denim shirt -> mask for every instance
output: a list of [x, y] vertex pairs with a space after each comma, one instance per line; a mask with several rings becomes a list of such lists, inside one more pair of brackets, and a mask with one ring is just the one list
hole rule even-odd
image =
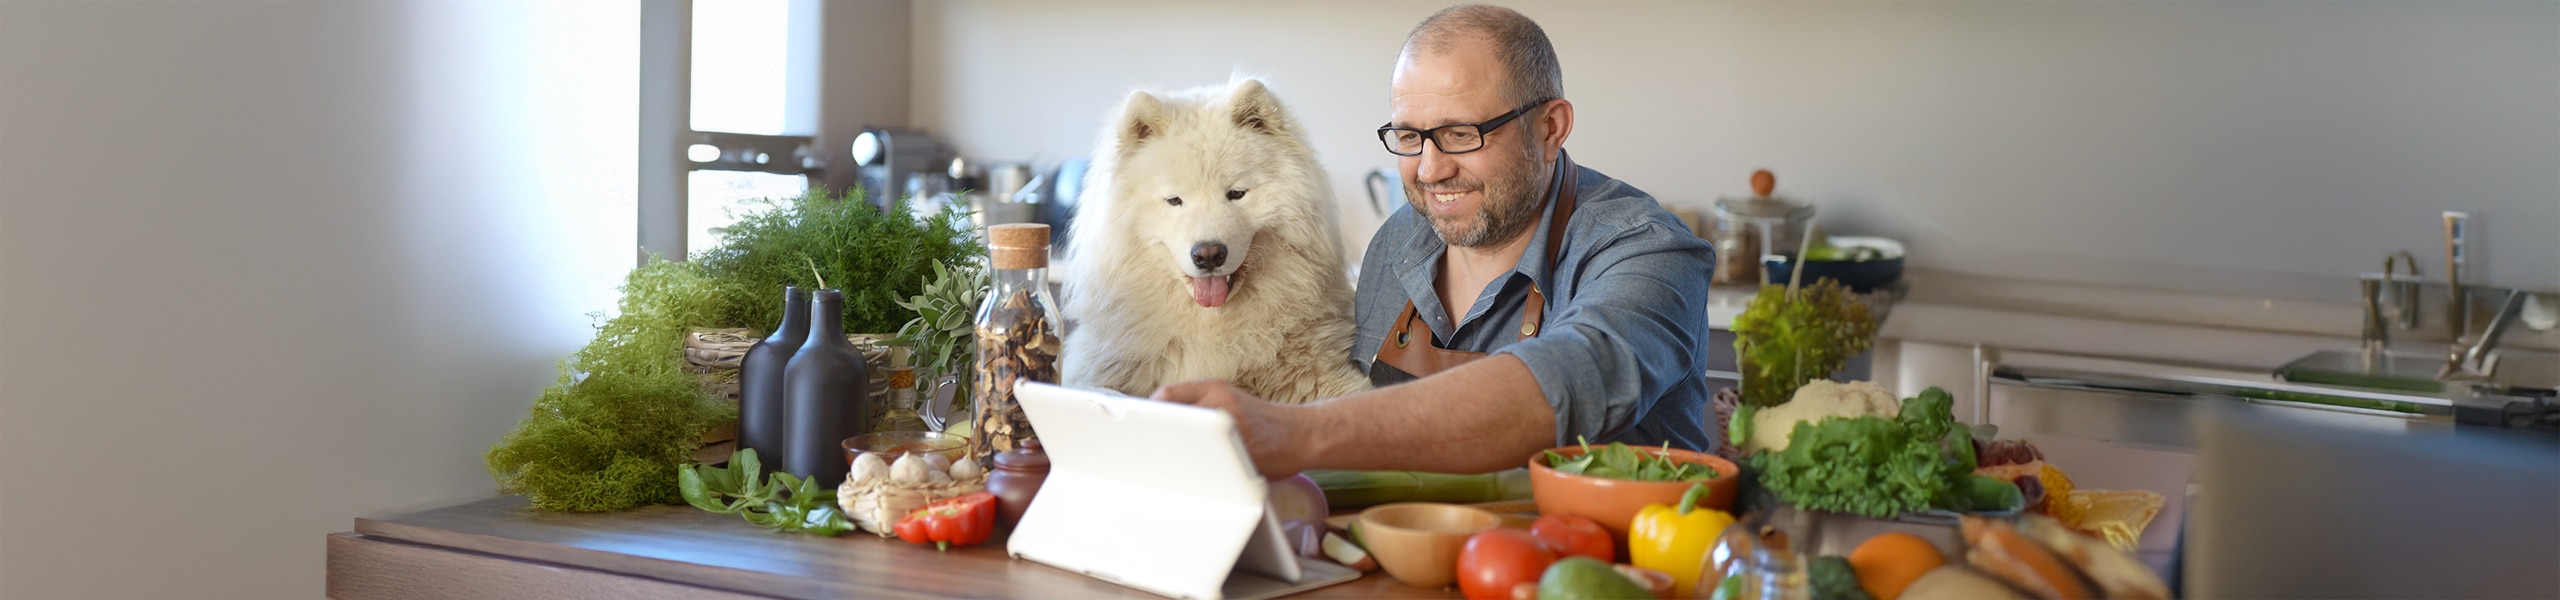
[[[1408, 299], [1429, 329], [1438, 348], [1516, 356], [1528, 366], [1555, 415], [1557, 445], [1567, 445], [1584, 436], [1592, 443], [1621, 442], [1708, 451], [1713, 442], [1705, 428], [1711, 393], [1703, 378], [1708, 336], [1707, 297], [1714, 261], [1713, 249], [1647, 193], [1588, 168], [1579, 169], [1576, 206], [1552, 270], [1544, 261], [1555, 204], [1551, 196], [1518, 265], [1489, 285], [1455, 325], [1435, 290], [1436, 275], [1447, 248], [1426, 219], [1408, 206], [1398, 206], [1372, 239], [1364, 258], [1356, 295], [1357, 338], [1351, 357], [1366, 370]], [[1539, 335], [1522, 341], [1517, 337], [1531, 284], [1548, 296]]]

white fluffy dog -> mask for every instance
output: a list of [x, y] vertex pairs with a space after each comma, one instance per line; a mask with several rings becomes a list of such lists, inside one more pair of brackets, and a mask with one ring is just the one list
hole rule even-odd
[[1298, 403], [1366, 389], [1369, 381], [1347, 357], [1354, 334], [1352, 289], [1346, 277], [1331, 188], [1301, 128], [1260, 81], [1244, 78], [1231, 85], [1170, 94], [1133, 93], [1106, 127], [1082, 196], [1062, 271], [1066, 316], [1075, 323], [1065, 342], [1061, 376], [1068, 385], [1146, 395], [1161, 385], [1219, 377], [1271, 402]]

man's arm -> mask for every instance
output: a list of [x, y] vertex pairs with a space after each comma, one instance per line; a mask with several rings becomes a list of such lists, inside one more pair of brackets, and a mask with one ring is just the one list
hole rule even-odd
[[1267, 476], [1282, 477], [1308, 469], [1416, 470], [1459, 473], [1485, 472], [1523, 466], [1530, 455], [1553, 444], [1555, 415], [1526, 364], [1510, 355], [1494, 355], [1415, 381], [1301, 406], [1270, 405], [1222, 381], [1210, 380], [1175, 384], [1156, 391], [1156, 399], [1224, 409], [1235, 417], [1256, 466]]

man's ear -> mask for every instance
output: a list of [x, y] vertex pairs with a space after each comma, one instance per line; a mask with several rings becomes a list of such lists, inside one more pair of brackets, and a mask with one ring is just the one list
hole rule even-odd
[[1115, 127], [1119, 134], [1118, 150], [1125, 156], [1147, 141], [1163, 132], [1165, 116], [1162, 102], [1154, 96], [1144, 91], [1134, 91], [1125, 102]]
[[1247, 78], [1234, 84], [1229, 101], [1232, 121], [1237, 127], [1255, 132], [1275, 135], [1285, 132], [1290, 128], [1275, 96], [1258, 80]]
[[1574, 111], [1571, 103], [1563, 99], [1557, 99], [1549, 102], [1545, 108], [1539, 111], [1537, 122], [1540, 135], [1538, 141], [1542, 160], [1550, 162], [1558, 160], [1561, 155], [1562, 147], [1572, 130], [1574, 123]]

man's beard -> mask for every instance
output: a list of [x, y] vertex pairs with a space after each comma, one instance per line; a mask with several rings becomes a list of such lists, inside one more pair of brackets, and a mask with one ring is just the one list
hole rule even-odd
[[1488, 180], [1463, 177], [1436, 184], [1441, 189], [1480, 189], [1484, 200], [1472, 224], [1465, 222], [1467, 215], [1439, 215], [1430, 210], [1431, 194], [1416, 182], [1406, 182], [1408, 202], [1417, 213], [1426, 216], [1441, 239], [1450, 246], [1479, 248], [1499, 245], [1514, 239], [1536, 223], [1543, 207], [1544, 192], [1536, 184], [1539, 172], [1535, 159], [1536, 145], [1530, 142], [1503, 171]]

